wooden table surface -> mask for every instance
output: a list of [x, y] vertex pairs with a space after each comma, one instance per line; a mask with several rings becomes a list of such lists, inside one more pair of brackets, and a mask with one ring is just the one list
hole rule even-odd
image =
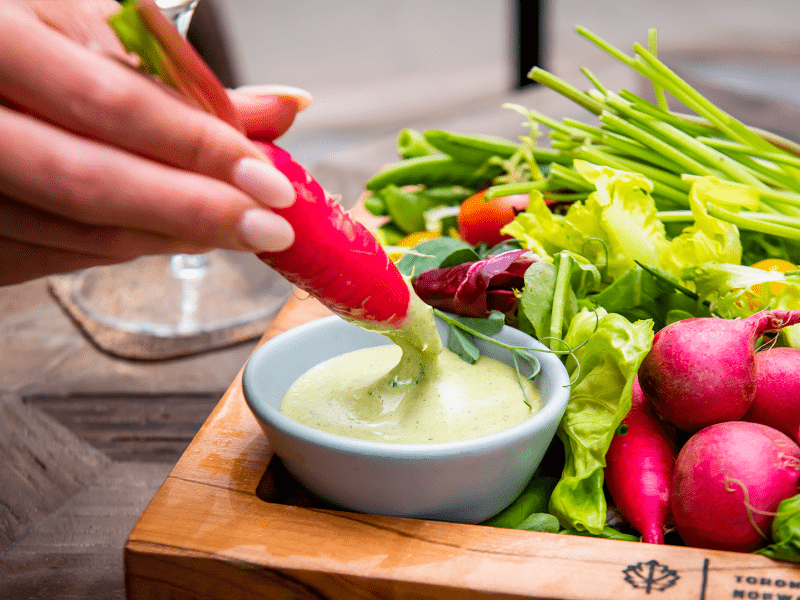
[[0, 599], [40, 598], [114, 600], [124, 598], [122, 555], [125, 538], [149, 501], [255, 347], [257, 339], [219, 351], [171, 361], [139, 362], [116, 359], [99, 351], [80, 332], [49, 295], [46, 280], [0, 289], [0, 345], [3, 349], [0, 364]]

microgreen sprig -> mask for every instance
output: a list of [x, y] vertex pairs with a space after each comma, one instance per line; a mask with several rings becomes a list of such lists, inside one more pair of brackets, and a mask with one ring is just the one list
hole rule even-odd
[[480, 356], [480, 351], [473, 339], [477, 338], [508, 350], [511, 357], [525, 404], [530, 408], [531, 405], [524, 388], [520, 360], [528, 364], [531, 372], [523, 378], [532, 381], [539, 373], [542, 367], [534, 352], [547, 352], [555, 354], [574, 354], [575, 350], [568, 347], [564, 350], [544, 349], [539, 349], [535, 351], [530, 347], [511, 344], [500, 341], [494, 337], [503, 327], [505, 318], [502, 312], [493, 310], [487, 318], [457, 317], [434, 308], [434, 314], [449, 325], [448, 348], [467, 362], [474, 363]]

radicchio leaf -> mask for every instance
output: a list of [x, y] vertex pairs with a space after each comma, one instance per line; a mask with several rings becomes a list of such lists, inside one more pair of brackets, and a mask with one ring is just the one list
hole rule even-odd
[[523, 289], [525, 272], [530, 265], [539, 260], [538, 256], [529, 250], [513, 250], [483, 259], [450, 267], [431, 269], [423, 272], [413, 280], [413, 286], [418, 296], [426, 303], [441, 310], [464, 316], [483, 318], [488, 316], [493, 310], [497, 310], [512, 318], [515, 313], [517, 304], [517, 291]]

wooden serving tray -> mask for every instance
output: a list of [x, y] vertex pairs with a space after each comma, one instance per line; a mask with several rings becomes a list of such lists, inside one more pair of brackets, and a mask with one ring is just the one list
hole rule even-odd
[[[618, 599], [673, 598], [686, 599], [753, 598], [772, 600], [800, 598], [800, 567], [754, 555], [493, 528], [482, 526], [367, 515], [329, 509], [314, 503], [280, 468], [279, 460], [271, 461], [270, 445], [244, 402], [239, 375], [231, 385], [130, 533], [124, 552], [127, 594], [130, 600], [274, 598], [379, 599], [461, 598]], [[330, 313], [315, 301], [294, 296], [262, 339], [267, 339], [301, 323]]]

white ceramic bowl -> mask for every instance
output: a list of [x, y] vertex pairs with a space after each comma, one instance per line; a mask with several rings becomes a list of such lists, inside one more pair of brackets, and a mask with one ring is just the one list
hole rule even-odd
[[[390, 343], [389, 339], [332, 316], [296, 327], [266, 342], [254, 352], [243, 371], [243, 388], [247, 403], [288, 471], [312, 493], [343, 508], [364, 513], [475, 523], [497, 514], [518, 496], [543, 458], [565, 410], [569, 396], [569, 377], [558, 356], [544, 352], [536, 352], [542, 368], [534, 380], [542, 396], [542, 409], [528, 420], [503, 431], [463, 441], [432, 444], [396, 444], [353, 439], [321, 431], [301, 424], [281, 414], [280, 405], [286, 391], [297, 378], [318, 363], [349, 351]], [[514, 328], [505, 327], [496, 337], [511, 344], [545, 349], [538, 341]], [[507, 350], [479, 340], [480, 353], [507, 362], [511, 359]], [[447, 327], [437, 320], [443, 342], [447, 344]]]

